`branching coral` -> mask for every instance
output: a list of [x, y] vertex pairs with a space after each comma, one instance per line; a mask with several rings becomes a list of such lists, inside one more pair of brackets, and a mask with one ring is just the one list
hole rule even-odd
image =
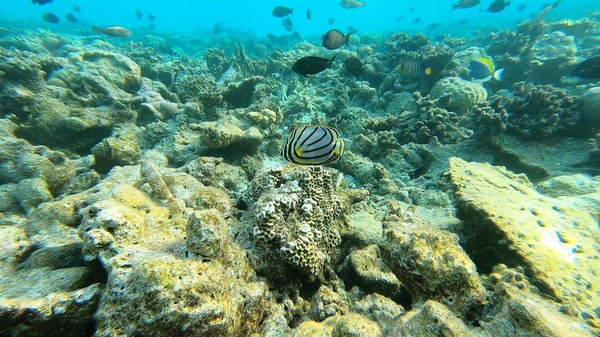
[[539, 137], [546, 137], [559, 134], [573, 135], [577, 133], [577, 128], [581, 120], [580, 103], [577, 97], [572, 95], [566, 90], [556, 88], [550, 85], [534, 85], [530, 83], [519, 82], [514, 84], [514, 97], [507, 100], [506, 104], [506, 108], [509, 114], [508, 119], [509, 125], [508, 130], [512, 132], [528, 138]]
[[474, 132], [475, 137], [484, 139], [494, 135], [505, 131], [507, 127], [506, 125], [508, 121], [508, 114], [502, 102], [502, 96], [493, 96], [488, 100], [472, 107], [469, 113], [472, 125], [470, 127]]
[[417, 112], [407, 111], [403, 112], [399, 117], [401, 121], [397, 136], [401, 142], [413, 142], [420, 143], [439, 142], [445, 144], [457, 143], [468, 138], [472, 135], [472, 131], [465, 128], [462, 124], [462, 118], [455, 113], [445, 109], [451, 100], [451, 95], [443, 95], [433, 101], [429, 96], [422, 97], [420, 93], [416, 92], [412, 94], [416, 101]]

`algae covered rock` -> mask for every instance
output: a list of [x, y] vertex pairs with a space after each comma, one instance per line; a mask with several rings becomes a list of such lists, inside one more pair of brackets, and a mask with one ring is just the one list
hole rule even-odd
[[484, 102], [487, 98], [487, 91], [480, 83], [464, 80], [458, 77], [447, 77], [439, 80], [432, 88], [430, 92], [431, 99], [437, 99], [443, 95], [450, 94], [451, 96], [450, 103], [447, 105], [450, 110], [460, 114], [464, 114], [475, 105]]
[[393, 336], [411, 336], [434, 337], [452, 337], [456, 336], [467, 337], [475, 337], [480, 335], [474, 331], [452, 312], [442, 304], [433, 300], [427, 300], [421, 308], [410, 311], [397, 322], [397, 326], [392, 333]]
[[82, 96], [89, 95], [93, 102], [97, 105], [121, 99], [130, 99], [132, 94], [138, 90], [141, 82], [141, 69], [134, 61], [123, 55], [101, 50], [89, 50], [76, 53], [71, 53], [68, 57], [68, 62], [59, 70], [53, 73], [53, 78], [62, 80], [75, 93]]
[[479, 322], [482, 330], [492, 336], [498, 336], [515, 334], [517, 335], [590, 337], [595, 335], [593, 329], [573, 316], [579, 315], [593, 320], [589, 324], [598, 328], [597, 322], [592, 315], [585, 313], [580, 313], [569, 304], [561, 305], [549, 301], [540, 295], [538, 289], [529, 283], [528, 279], [523, 273], [523, 268], [519, 267], [514, 269], [501, 264], [494, 267], [492, 273], [483, 278], [489, 292], [488, 301], [482, 313], [482, 317]]
[[266, 284], [250, 281], [253, 273], [240, 249], [227, 238], [227, 226], [224, 213], [227, 208], [225, 194], [203, 193], [201, 183], [184, 173], [146, 163], [141, 171], [138, 167], [115, 168], [111, 173], [122, 177], [106, 184], [108, 189], [99, 199], [81, 211], [82, 219], [78, 229], [84, 243], [84, 257], [89, 261], [99, 261], [109, 274], [106, 290], [96, 313], [96, 336], [128, 336], [134, 334], [149, 336], [177, 335], [182, 336], [248, 335], [256, 331], [263, 316], [267, 289]]
[[376, 245], [371, 245], [362, 249], [354, 251], [347, 256], [341, 268], [342, 274], [347, 286], [358, 285], [363, 290], [369, 293], [379, 293], [394, 298], [398, 298], [403, 289], [401, 283], [398, 279], [384, 263], [381, 259], [379, 249]]
[[509, 266], [525, 266], [525, 273], [542, 292], [564, 303], [568, 303], [588, 313], [592, 312], [600, 302], [600, 288], [592, 286], [597, 278], [594, 271], [598, 268], [596, 249], [599, 244], [600, 233], [597, 225], [599, 220], [600, 193], [596, 192], [578, 196], [551, 197], [539, 194], [524, 175], [518, 175], [499, 167], [494, 167], [488, 164], [469, 163], [457, 158], [450, 158], [450, 180], [455, 189], [455, 194], [458, 204], [458, 217], [464, 222], [465, 248], [484, 272], [497, 263], [503, 263]]
[[106, 138], [91, 149], [94, 156], [96, 165], [100, 168], [101, 171], [106, 171], [114, 166], [133, 165], [137, 164], [141, 156], [141, 151], [137, 136], [135, 133], [129, 132], [118, 132], [116, 135]]
[[458, 243], [459, 239], [457, 235], [428, 226], [421, 228], [414, 228], [409, 225], [394, 228], [386, 233], [386, 242], [381, 245], [381, 252], [383, 260], [413, 296], [413, 302], [423, 302], [429, 299], [435, 300], [444, 304], [457, 315], [462, 318], [472, 317], [477, 315], [483, 307], [485, 299], [485, 291], [475, 265], [470, 259]]

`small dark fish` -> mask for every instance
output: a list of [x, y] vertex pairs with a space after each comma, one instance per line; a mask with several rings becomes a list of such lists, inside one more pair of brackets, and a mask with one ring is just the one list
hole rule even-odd
[[143, 16], [143, 15], [140, 9], [137, 9], [135, 13], [135, 15], [138, 20], [142, 20]]
[[434, 156], [430, 154], [423, 159], [421, 164], [416, 167], [413, 171], [409, 173], [409, 176], [411, 180], [419, 177], [422, 176], [428, 172], [435, 160]]
[[404, 16], [400, 16], [398, 17], [397, 17], [395, 21], [397, 22], [402, 21], [406, 18]]
[[351, 56], [344, 61], [344, 67], [348, 73], [349, 73], [355, 77], [360, 77], [362, 74], [364, 68], [364, 64], [363, 63], [359, 58], [355, 56]]
[[77, 5], [73, 5], [72, 8], [73, 11], [76, 12], [81, 12], [82, 8], [81, 7]]
[[52, 1], [54, 0], [32, 0], [32, 3], [35, 4], [44, 5], [50, 3], [54, 2]]
[[222, 22], [218, 22], [213, 25], [212, 30], [214, 35], [217, 35], [224, 31], [224, 24]]
[[478, 0], [459, 0], [459, 2], [455, 4], [452, 5], [453, 8], [452, 9], [454, 10], [458, 8], [460, 9], [469, 8], [473, 7], [477, 5], [482, 1]]
[[293, 29], [293, 24], [292, 20], [288, 17], [286, 17], [283, 21], [283, 25], [285, 29], [287, 32], [291, 32]]
[[348, 32], [348, 35], [355, 33], [359, 30], [357, 29], [351, 25], [350, 24], [347, 28]]
[[575, 68], [573, 74], [578, 77], [582, 78], [591, 79], [600, 79], [600, 55], [586, 60], [578, 64]]
[[411, 12], [409, 13], [414, 13], [415, 11], [414, 7], [412, 5], [409, 10]]
[[410, 61], [400, 63], [400, 72], [402, 76], [409, 78], [425, 78], [432, 75], [432, 69], [422, 62]]
[[311, 20], [313, 16], [312, 11], [309, 7], [306, 11], [306, 18], [309, 20]]
[[291, 34], [290, 33], [290, 38], [294, 40], [301, 41], [302, 39], [302, 37], [299, 32], [295, 31]]
[[153, 23], [149, 23], [148, 27], [150, 30], [154, 30], [155, 28], [155, 24]]
[[59, 17], [52, 13], [45, 13], [42, 17], [44, 21], [51, 23], [57, 24], [56, 23], [60, 22], [60, 21]]
[[112, 37], [129, 37], [132, 33], [130, 30], [120, 26], [112, 26], [104, 27], [92, 26], [92, 30], [94, 33], [98, 33], [106, 35]]
[[430, 29], [435, 29], [439, 27], [439, 24], [437, 23], [434, 23], [430, 24], [425, 28]]
[[422, 21], [421, 18], [415, 18], [412, 22], [416, 24], [420, 23]]
[[334, 17], [330, 17], [328, 20], [328, 24], [330, 24], [330, 25], [335, 23], [336, 19]]
[[331, 29], [323, 36], [322, 41], [322, 45], [326, 48], [330, 50], [334, 50], [339, 48], [345, 45], [349, 45], [349, 38], [352, 33], [345, 35], [340, 31], [335, 29]]
[[468, 20], [464, 18], [457, 22], [458, 25], [464, 25], [468, 23]]
[[282, 6], [277, 6], [273, 8], [272, 13], [273, 16], [283, 18], [281, 17], [285, 17], [291, 14], [293, 14], [293, 9]]
[[520, 12], [526, 9], [528, 6], [527, 4], [523, 3], [524, 4], [520, 4], [517, 8], [518, 11]]
[[331, 59], [327, 59], [319, 57], [313, 56], [309, 56], [303, 57], [298, 60], [294, 63], [291, 70], [303, 76], [308, 77], [308, 75], [313, 75], [322, 72], [330, 66], [337, 55], [334, 55]]
[[510, 1], [500, 0], [494, 0], [489, 6], [487, 10], [487, 12], [490, 12], [495, 13], [500, 12], [504, 10], [506, 6], [510, 5]]
[[155, 21], [156, 19], [155, 15], [151, 14], [148, 15], [148, 20], [151, 21]]
[[337, 130], [333, 128], [324, 126], [314, 126], [303, 126], [295, 128], [288, 137], [281, 151], [282, 154], [286, 160], [292, 163], [300, 165], [323, 165], [337, 161], [344, 154], [345, 142], [341, 139]]
[[71, 13], [68, 13], [65, 18], [66, 18], [66, 20], [70, 22], [75, 24], [76, 23], [80, 20]]

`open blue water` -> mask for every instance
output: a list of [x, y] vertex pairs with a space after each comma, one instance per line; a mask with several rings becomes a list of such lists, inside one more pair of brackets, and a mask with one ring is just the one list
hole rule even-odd
[[[59, 30], [72, 28], [89, 29], [89, 25], [120, 25], [135, 29], [149, 24], [147, 14], [156, 15], [155, 25], [157, 30], [175, 32], [196, 32], [203, 29], [211, 29], [216, 24], [220, 23], [226, 28], [253, 32], [261, 37], [267, 34], [287, 34], [282, 24], [282, 19], [273, 17], [270, 12], [274, 6], [281, 5], [295, 9], [292, 18], [295, 30], [303, 36], [322, 33], [332, 27], [344, 30], [350, 25], [362, 32], [372, 32], [405, 31], [410, 33], [421, 31], [427, 34], [436, 34], [442, 32], [451, 32], [457, 34], [468, 34], [482, 26], [504, 27], [512, 28], [518, 20], [526, 20], [538, 12], [543, 5], [555, 1], [543, 0], [517, 0], [500, 13], [484, 12], [492, 1], [484, 0], [475, 8], [452, 10], [453, 0], [366, 0], [366, 6], [354, 9], [340, 8], [338, 0], [293, 0], [267, 1], [263, 0], [201, 1], [185, 1], [181, 0], [165, 1], [123, 1], [57, 0], [44, 6], [34, 5], [29, 0], [4, 0], [0, 12], [1, 17], [31, 20], [32, 24]], [[560, 6], [549, 14], [548, 20], [563, 18], [583, 18], [588, 12], [600, 10], [600, 0], [562, 0]], [[63, 20], [66, 14], [72, 11], [72, 5], [80, 6], [82, 11], [74, 14], [81, 20], [75, 25]], [[63, 19], [57, 26], [44, 22], [41, 17], [45, 12], [51, 12]], [[135, 16], [136, 9], [140, 9], [145, 17], [139, 21]], [[306, 18], [306, 11], [309, 7], [314, 15], [311, 21]], [[520, 4], [528, 4], [526, 9], [517, 11]], [[439, 24], [434, 30], [426, 27], [434, 23]], [[332, 17], [336, 19], [332, 26], [327, 22]], [[416, 18], [422, 19], [419, 23], [413, 23]]]

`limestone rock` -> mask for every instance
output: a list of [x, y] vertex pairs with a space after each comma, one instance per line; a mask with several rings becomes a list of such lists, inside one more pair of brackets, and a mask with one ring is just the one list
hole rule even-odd
[[138, 163], [141, 156], [141, 151], [139, 142], [136, 134], [131, 132], [121, 132], [110, 137], [106, 138], [92, 148], [92, 153], [94, 156], [97, 167], [99, 167], [102, 172], [106, 172], [114, 166], [134, 165]]
[[[538, 289], [531, 285], [526, 276], [522, 273], [523, 269], [519, 267], [515, 269], [508, 268], [504, 265], [497, 265], [489, 276], [483, 278], [489, 291], [488, 302], [482, 313], [482, 317], [479, 322], [482, 330], [486, 336], [498, 336], [513, 335], [553, 337], [563, 336], [586, 337], [594, 336], [599, 330], [588, 326], [573, 316], [587, 317], [592, 319], [593, 315], [580, 313], [569, 305], [560, 305], [552, 302], [540, 295]], [[591, 321], [590, 325], [596, 324], [597, 329], [597, 321]]]
[[478, 314], [483, 307], [485, 299], [485, 292], [477, 271], [476, 266], [458, 243], [459, 237], [455, 234], [441, 230], [426, 225], [417, 227], [398, 225], [387, 232], [387, 239], [381, 246], [381, 253], [383, 260], [413, 296], [413, 303], [423, 302], [429, 299], [433, 299], [444, 304], [451, 310], [462, 318]]
[[565, 303], [569, 303], [583, 311], [592, 312], [600, 302], [600, 288], [592, 286], [597, 280], [597, 248], [600, 244], [599, 219], [600, 193], [590, 193], [580, 197], [549, 197], [538, 193], [524, 175], [517, 175], [504, 169], [487, 164], [469, 163], [457, 158], [450, 158], [450, 180], [456, 190], [455, 195], [458, 202], [459, 217], [464, 221], [466, 237], [464, 246], [483, 271], [489, 270], [492, 264], [503, 263], [509, 266], [524, 266], [526, 274], [542, 292]]
[[464, 114], [472, 107], [476, 104], [484, 102], [487, 98], [487, 91], [481, 84], [465, 80], [458, 77], [446, 77], [439, 80], [432, 88], [430, 92], [431, 99], [436, 99], [446, 94], [451, 94], [451, 100], [447, 107], [450, 110], [457, 113]]
[[383, 238], [383, 227], [381, 221], [377, 220], [374, 214], [363, 211], [358, 211], [350, 214], [345, 217], [345, 221], [347, 225], [347, 229], [342, 232], [343, 241], [348, 242], [359, 247], [361, 247], [377, 243]]
[[347, 256], [341, 268], [343, 273], [345, 282], [347, 286], [358, 285], [363, 290], [369, 293], [377, 293], [392, 297], [399, 295], [402, 285], [398, 279], [381, 260], [379, 249], [376, 245], [371, 245], [362, 249], [354, 251]]
[[367, 319], [360, 315], [354, 314], [347, 314], [349, 315], [331, 317], [322, 322], [306, 321], [286, 335], [290, 337], [341, 337], [346, 336], [377, 337], [381, 337], [382, 333], [377, 324]]
[[392, 333], [392, 336], [409, 336], [432, 337], [453, 337], [457, 336], [466, 337], [475, 337], [479, 335], [470, 328], [442, 304], [432, 300], [427, 300], [421, 308], [410, 311], [397, 322], [398, 326]]
[[224, 246], [227, 239], [227, 224], [221, 214], [215, 209], [208, 209], [204, 210], [198, 210], [191, 214], [188, 219], [186, 229], [187, 234], [186, 238], [187, 242], [186, 244], [189, 250], [194, 253], [206, 258], [212, 258], [221, 253], [221, 250]]
[[[227, 232], [223, 213], [215, 210], [202, 210], [203, 203], [209, 207], [227, 209], [222, 200], [228, 200], [223, 191], [219, 193], [226, 198], [202, 197], [202, 184], [191, 176], [173, 169], [159, 168], [154, 165], [151, 174], [145, 173], [144, 183], [137, 188], [131, 185], [140, 179], [140, 170], [136, 167], [115, 168], [111, 172], [115, 178], [104, 183], [109, 187], [97, 200], [81, 211], [82, 219], [78, 229], [84, 243], [84, 257], [90, 261], [98, 260], [108, 272], [107, 290], [96, 313], [97, 336], [128, 336], [134, 333], [146, 336], [175, 335], [181, 336], [250, 335], [256, 331], [265, 311], [267, 286], [263, 283], [250, 281], [254, 273], [248, 265], [243, 251], [226, 238]], [[203, 234], [190, 238], [195, 243], [188, 247], [187, 215], [204, 213], [217, 217], [215, 236], [211, 236], [209, 241], [199, 240]], [[167, 191], [181, 206], [175, 207], [161, 200]], [[211, 259], [205, 260], [207, 252]], [[191, 219], [194, 228], [197, 223]]]
[[600, 193], [600, 177], [597, 176], [593, 178], [587, 175], [578, 174], [576, 175], [567, 175], [550, 178], [550, 179], [540, 182], [536, 187], [539, 192], [549, 197], [570, 196], [578, 196], [593, 193]]
[[53, 200], [53, 197], [48, 188], [48, 186], [44, 180], [39, 178], [22, 179], [17, 185], [17, 187], [13, 193], [14, 198], [18, 201], [22, 208], [28, 213], [40, 204], [44, 202]]

